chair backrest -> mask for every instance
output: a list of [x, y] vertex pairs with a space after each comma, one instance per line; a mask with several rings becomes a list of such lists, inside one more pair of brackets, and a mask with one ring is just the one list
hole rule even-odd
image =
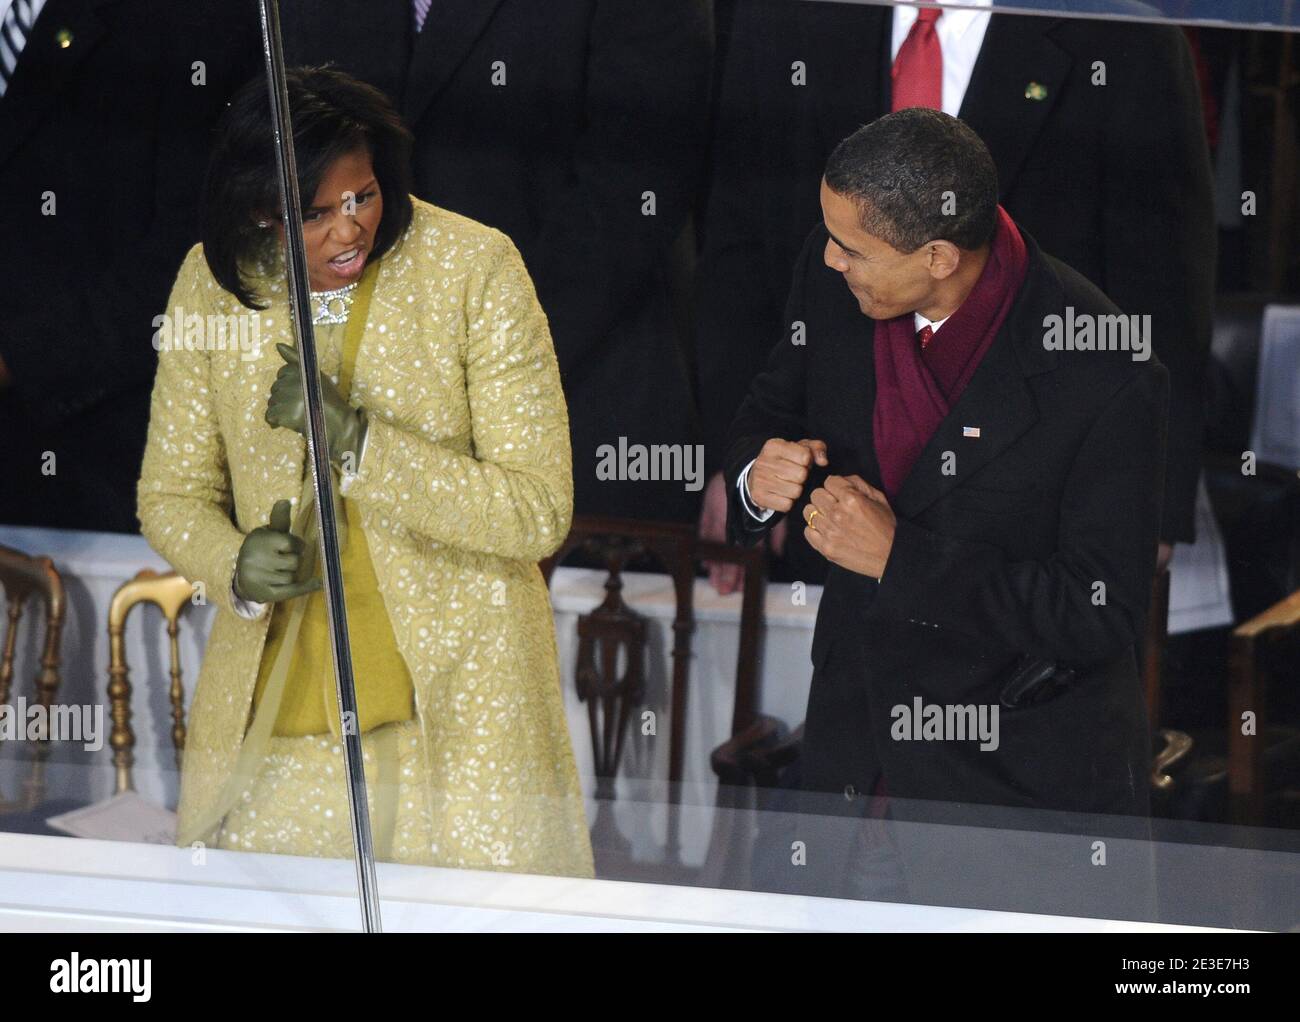
[[173, 572], [160, 573], [144, 568], [116, 591], [110, 604], [108, 625], [110, 644], [110, 658], [108, 692], [112, 722], [110, 741], [116, 774], [115, 793], [134, 790], [133, 771], [135, 738], [131, 723], [131, 694], [124, 640], [126, 622], [131, 609], [142, 603], [151, 603], [159, 607], [165, 617], [169, 646], [170, 698], [173, 724], [172, 733], [176, 762], [179, 769], [185, 741], [184, 698], [179, 649], [179, 618], [194, 596], [194, 588], [186, 578]]
[[1259, 461], [1279, 465], [1290, 470], [1300, 470], [1300, 306], [1268, 305], [1264, 311], [1251, 442], [1251, 447]]
[[[66, 608], [65, 592], [60, 575], [49, 557], [33, 556], [0, 545], [0, 583], [3, 587], [7, 609], [7, 623], [0, 663], [0, 705], [7, 704], [12, 692], [18, 629], [25, 604], [32, 595], [40, 597], [45, 609], [45, 631], [39, 670], [36, 677], [36, 695], [38, 702], [44, 709], [44, 719], [49, 720], [59, 683], [60, 647]], [[47, 736], [36, 746], [34, 767], [19, 808], [30, 809], [39, 802], [43, 793], [43, 760], [48, 753]]]
[[[562, 546], [540, 566], [549, 585], [554, 569], [578, 550], [602, 565], [607, 574], [603, 603], [577, 619], [578, 649], [575, 680], [579, 697], [587, 703], [597, 784], [598, 808], [593, 833], [617, 839], [608, 803], [614, 796], [614, 781], [621, 763], [628, 727], [644, 697], [647, 619], [624, 601], [622, 575], [631, 563], [646, 563], [672, 577], [675, 596], [673, 632], [669, 760], [670, 803], [676, 801], [683, 776], [692, 637], [695, 629], [694, 596], [697, 563], [704, 559], [738, 564], [744, 569], [739, 650], [732, 716], [732, 734], [750, 725], [757, 717], [759, 658], [765, 588], [765, 553], [762, 547], [742, 549], [699, 539], [692, 525], [595, 516], [577, 516]], [[670, 807], [665, 862], [679, 862], [678, 816]], [[625, 665], [622, 675], [617, 671], [620, 658]]]
[[1300, 653], [1300, 590], [1233, 629], [1229, 656], [1229, 691], [1227, 729], [1228, 754], [1227, 773], [1230, 823], [1260, 825], [1265, 824], [1265, 749], [1268, 738], [1267, 732], [1270, 677], [1281, 674], [1283, 682], [1295, 684], [1294, 670], [1288, 670]]

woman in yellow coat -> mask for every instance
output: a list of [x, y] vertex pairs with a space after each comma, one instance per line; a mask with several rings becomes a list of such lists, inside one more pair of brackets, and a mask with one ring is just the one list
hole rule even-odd
[[[341, 530], [342, 564], [355, 670], [361, 733], [376, 854], [385, 860], [590, 877], [592, 862], [581, 792], [563, 710], [550, 598], [536, 562], [557, 548], [571, 524], [572, 483], [567, 414], [547, 322], [521, 257], [505, 234], [409, 196], [409, 134], [382, 94], [336, 71], [303, 68], [289, 74], [309, 276]], [[220, 127], [204, 191], [202, 241], [185, 258], [155, 339], [159, 360], [138, 501], [142, 531], [153, 547], [219, 607], [193, 696], [181, 778], [178, 843], [300, 854], [347, 856], [351, 848], [338, 716], [322, 595], [313, 569], [314, 513], [287, 286], [265, 86], [254, 83], [236, 98]]]

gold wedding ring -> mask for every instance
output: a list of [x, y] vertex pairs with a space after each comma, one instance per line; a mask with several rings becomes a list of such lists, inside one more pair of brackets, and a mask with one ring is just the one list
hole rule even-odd
[[810, 505], [810, 512], [807, 516], [806, 523], [809, 527], [815, 530], [816, 528], [813, 523], [815, 516], [821, 513], [819, 509], [814, 506]]

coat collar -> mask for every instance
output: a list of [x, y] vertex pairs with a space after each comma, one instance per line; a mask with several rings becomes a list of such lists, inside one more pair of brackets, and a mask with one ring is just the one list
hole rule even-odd
[[[49, 0], [39, 15], [18, 61], [14, 76], [0, 105], [0, 163], [4, 162], [33, 130], [48, 119], [49, 112], [77, 68], [108, 30], [98, 10], [114, 4], [119, 0]], [[58, 36], [67, 32], [67, 45], [61, 45]]]
[[402, 113], [408, 124], [414, 128], [430, 104], [448, 84], [476, 41], [483, 33], [503, 0], [438, 0], [431, 7], [425, 24], [415, 40], [407, 84], [402, 97]]
[[994, 14], [991, 19], [958, 116], [975, 130], [989, 148], [998, 171], [1001, 196], [1008, 195], [1028, 155], [1059, 98], [1074, 61], [1055, 40], [1054, 34], [1063, 21], [1051, 18]]
[[[895, 500], [895, 511], [906, 519], [914, 517], [989, 463], [1036, 423], [1041, 413], [1026, 378], [1056, 368], [1055, 355], [1043, 348], [1043, 317], [1050, 311], [1059, 310], [1063, 301], [1063, 285], [1031, 236], [1021, 228], [1028, 251], [1029, 266], [1024, 284], [1002, 327], [967, 386], [913, 465]], [[951, 475], [945, 471], [945, 461], [952, 465]]]

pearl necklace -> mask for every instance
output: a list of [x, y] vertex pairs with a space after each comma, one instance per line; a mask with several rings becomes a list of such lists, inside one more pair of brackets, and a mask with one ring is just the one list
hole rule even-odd
[[313, 305], [313, 325], [347, 323], [355, 292], [359, 282], [355, 281], [335, 290], [309, 292]]

